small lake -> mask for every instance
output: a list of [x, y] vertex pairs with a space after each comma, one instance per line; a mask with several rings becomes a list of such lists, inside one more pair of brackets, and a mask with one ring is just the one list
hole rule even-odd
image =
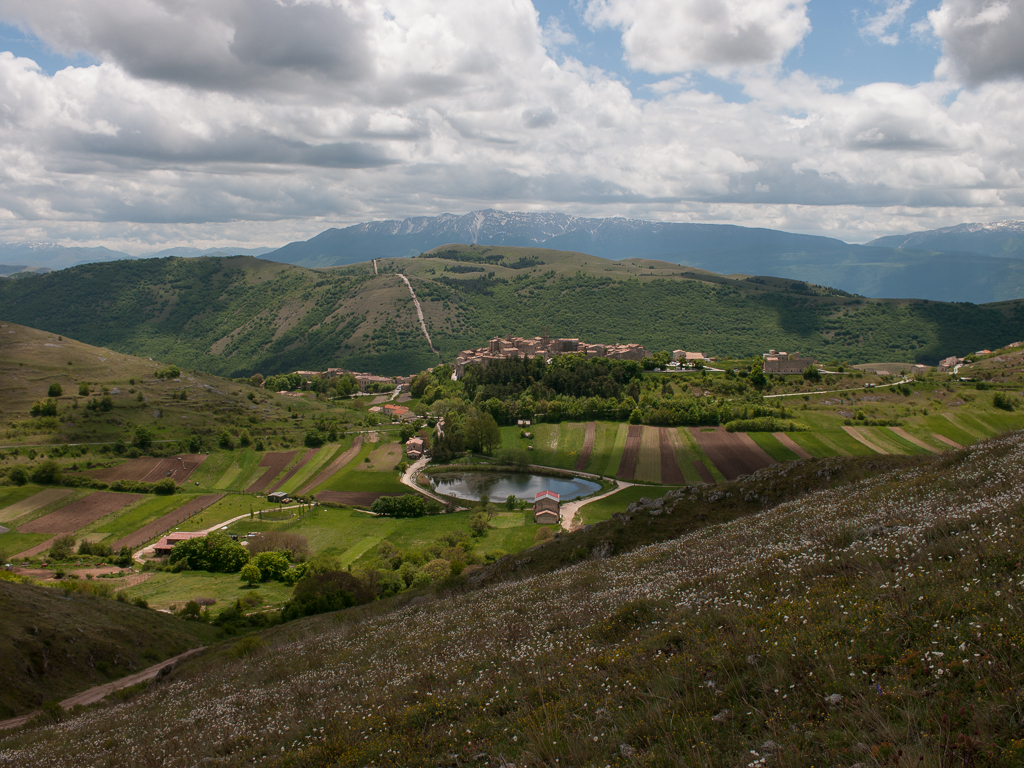
[[461, 472], [430, 475], [430, 481], [433, 489], [438, 493], [462, 499], [478, 501], [483, 493], [487, 494], [492, 502], [502, 503], [509, 495], [532, 502], [538, 492], [548, 490], [558, 493], [562, 502], [588, 495], [600, 489], [599, 483], [581, 478], [570, 479], [523, 473], [508, 474], [495, 472]]

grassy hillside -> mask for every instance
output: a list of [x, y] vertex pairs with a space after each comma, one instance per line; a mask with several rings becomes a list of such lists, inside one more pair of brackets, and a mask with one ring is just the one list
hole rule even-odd
[[[0, 446], [41, 446], [47, 444], [113, 444], [119, 439], [130, 445], [139, 426], [150, 431], [155, 449], [179, 450], [177, 443], [199, 435], [205, 451], [217, 446], [219, 436], [225, 429], [237, 438], [244, 429], [253, 440], [261, 437], [267, 447], [301, 444], [303, 435], [316, 419], [325, 418], [344, 426], [362, 416], [361, 406], [354, 401], [330, 403], [316, 401], [312, 392], [301, 397], [283, 396], [196, 370], [183, 370], [178, 378], [157, 376], [168, 363], [95, 347], [65, 336], [7, 323], [0, 323]], [[56, 399], [57, 416], [30, 417], [31, 405], [46, 398], [52, 384], [60, 385], [61, 393]], [[88, 407], [92, 401], [98, 401], [110, 397], [110, 409]]]
[[[100, 709], [55, 729], [39, 728], [0, 736], [0, 765], [71, 765], [218, 764], [431, 766], [469, 762], [481, 765], [923, 765], [1019, 765], [1024, 756], [1019, 714], [1024, 622], [1020, 608], [1023, 438], [1018, 434], [940, 457], [804, 462], [715, 489], [686, 489], [667, 500], [663, 513], [605, 522], [527, 552], [537, 563], [556, 550], [575, 554], [576, 565], [463, 593], [428, 595], [403, 605], [382, 603], [284, 626], [191, 662], [173, 683], [138, 695], [130, 705]], [[674, 539], [606, 557], [643, 540], [659, 526], [674, 529]], [[792, 500], [753, 498], [754, 485], [804, 494]]]
[[463, 348], [482, 345], [492, 336], [505, 334], [570, 336], [596, 342], [636, 341], [652, 349], [697, 349], [709, 355], [751, 355], [774, 347], [855, 363], [878, 359], [934, 363], [938, 358], [1024, 339], [1024, 307], [1019, 301], [983, 306], [904, 300], [869, 300], [783, 278], [731, 278], [664, 262], [641, 260], [617, 262], [577, 253], [541, 249], [446, 246], [422, 258], [379, 260], [377, 275], [370, 264], [313, 271], [247, 257], [143, 260], [88, 265], [16, 281], [0, 281], [0, 318], [116, 349], [230, 376], [341, 366], [384, 373], [413, 373], [438, 362], [420, 330], [409, 292], [395, 272], [408, 275], [421, 302], [433, 343], [448, 362]]
[[43, 703], [61, 698], [140, 670], [164, 659], [210, 641], [215, 631], [207, 625], [190, 623], [127, 603], [61, 589], [46, 588], [0, 580], [0, 611], [5, 619], [0, 624], [0, 675], [5, 683], [0, 688], [0, 720], [41, 707]]

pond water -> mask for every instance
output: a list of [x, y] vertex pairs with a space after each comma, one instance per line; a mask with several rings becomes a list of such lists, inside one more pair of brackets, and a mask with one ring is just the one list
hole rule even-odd
[[537, 493], [548, 490], [558, 493], [562, 502], [591, 494], [601, 488], [598, 483], [581, 478], [562, 478], [523, 473], [506, 474], [495, 472], [462, 472], [458, 473], [443, 473], [430, 476], [431, 486], [436, 492], [457, 498], [476, 501], [486, 492], [492, 502], [502, 502], [510, 495], [532, 502]]

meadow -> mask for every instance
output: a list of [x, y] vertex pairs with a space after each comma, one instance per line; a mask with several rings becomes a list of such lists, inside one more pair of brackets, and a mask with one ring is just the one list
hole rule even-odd
[[[1017, 765], [1024, 757], [1017, 713], [1024, 637], [1020, 598], [1024, 436], [1017, 434], [941, 455], [819, 460], [817, 467], [852, 471], [851, 480], [758, 510], [732, 522], [699, 526], [678, 538], [475, 589], [407, 596], [262, 632], [257, 640], [230, 641], [131, 699], [75, 715], [58, 727], [38, 726], [0, 735], [0, 765], [91, 766], [193, 765], [214, 759], [222, 764], [432, 766], [447, 761], [524, 765], [823, 765]], [[690, 508], [734, 504], [713, 488], [670, 498], [666, 519], [687, 515]], [[577, 549], [608, 531], [648, 525], [642, 520], [606, 522], [539, 547]], [[782, 482], [784, 466], [764, 471]]]

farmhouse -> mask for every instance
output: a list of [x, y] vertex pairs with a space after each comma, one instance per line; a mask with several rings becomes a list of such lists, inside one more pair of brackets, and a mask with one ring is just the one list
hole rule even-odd
[[408, 458], [413, 459], [417, 459], [422, 458], [424, 446], [424, 440], [419, 437], [412, 437], [406, 443], [406, 453]]
[[153, 546], [154, 557], [163, 557], [169, 555], [174, 546], [183, 541], [193, 538], [202, 537], [206, 535], [203, 531], [194, 531], [192, 532], [174, 532], [163, 537]]
[[950, 356], [940, 361], [937, 367], [937, 372], [955, 372], [964, 363], [964, 359], [954, 356]]
[[672, 352], [672, 358], [674, 362], [693, 363], [699, 361], [704, 362], [706, 359], [702, 352], [693, 352], [677, 349]]
[[785, 375], [790, 374], [801, 374], [808, 366], [816, 365], [816, 360], [812, 358], [801, 358], [798, 353], [790, 355], [784, 352], [777, 352], [773, 350], [764, 356], [764, 373]]
[[545, 490], [536, 494], [534, 504], [534, 521], [538, 524], [558, 524], [560, 521], [560, 495], [552, 491]]
[[268, 501], [275, 503], [283, 503], [288, 500], [288, 494], [282, 491], [278, 491], [268, 494]]

